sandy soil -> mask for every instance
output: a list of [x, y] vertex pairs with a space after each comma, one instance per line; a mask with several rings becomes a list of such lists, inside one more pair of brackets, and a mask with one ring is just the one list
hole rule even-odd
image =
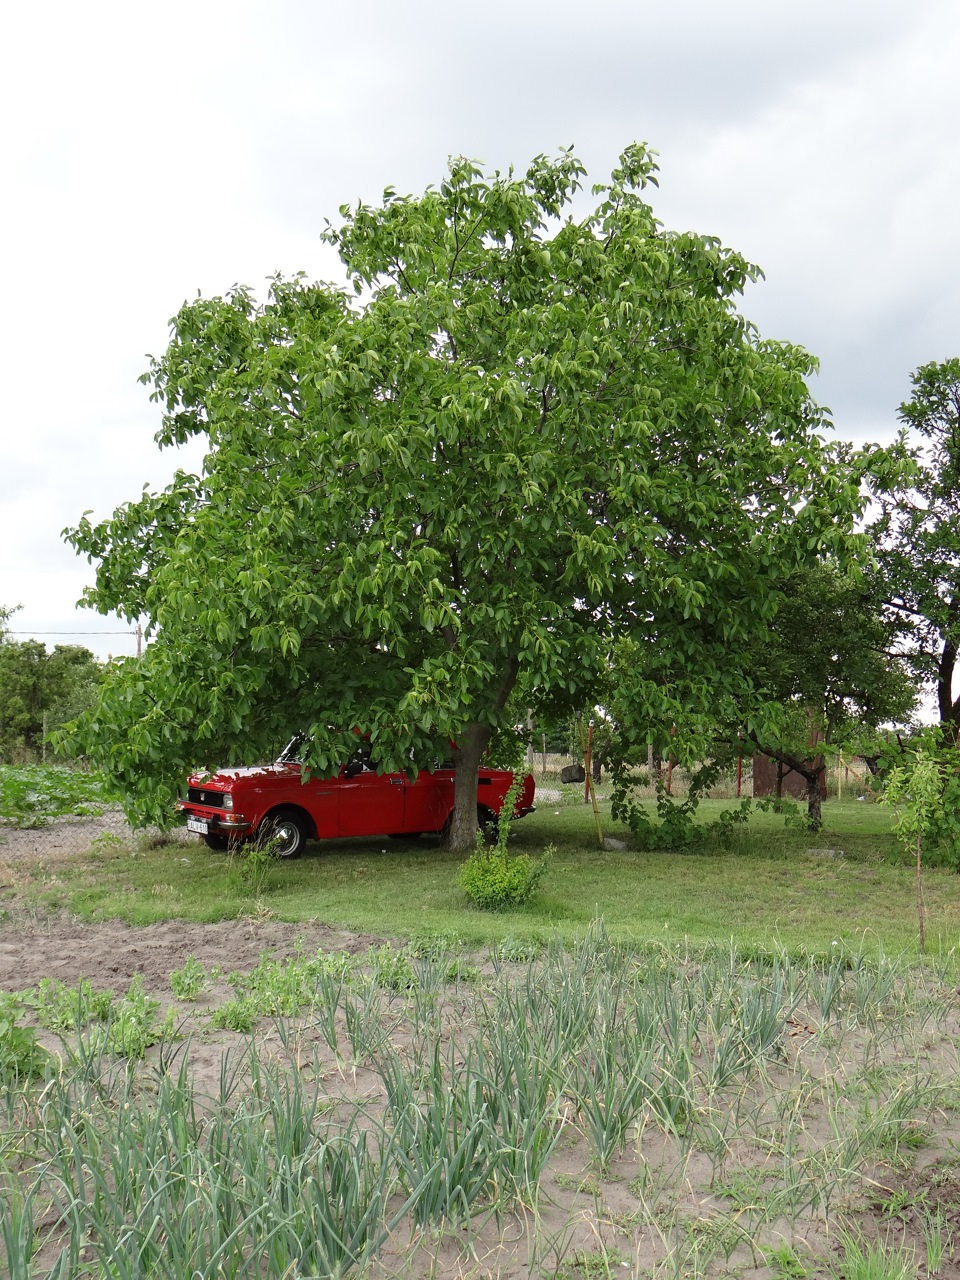
[[323, 950], [359, 954], [383, 940], [367, 935], [356, 935], [320, 926], [286, 924], [273, 921], [238, 920], [204, 925], [177, 920], [136, 928], [115, 920], [86, 925], [68, 917], [48, 920], [38, 927], [15, 913], [0, 925], [0, 989], [13, 992], [36, 984], [43, 977], [55, 977], [70, 986], [87, 977], [96, 989], [126, 990], [134, 975], [141, 974], [146, 991], [170, 1002], [169, 972], [182, 967], [188, 956], [195, 956], [208, 971], [217, 966], [226, 973], [253, 969], [264, 950], [282, 958], [295, 952], [298, 942], [307, 953]]
[[[176, 921], [135, 928], [117, 921], [84, 923], [64, 914], [41, 919], [18, 908], [15, 885], [35, 863], [50, 867], [86, 853], [92, 841], [105, 831], [119, 832], [115, 817], [52, 824], [35, 831], [0, 831], [0, 904], [6, 908], [0, 923], [0, 991], [20, 991], [50, 976], [72, 986], [85, 977], [97, 990], [125, 991], [136, 974], [147, 992], [167, 1006], [174, 1003], [169, 978], [191, 956], [222, 975], [195, 1005], [177, 1005], [183, 1036], [188, 1037], [193, 1080], [198, 1092], [214, 1092], [224, 1054], [239, 1050], [246, 1038], [210, 1029], [209, 1012], [233, 994], [223, 975], [252, 970], [265, 951], [280, 959], [295, 953], [335, 952], [362, 955], [385, 940], [322, 926], [252, 918], [207, 925]], [[674, 1170], [680, 1162], [673, 1137], [650, 1133], [639, 1150], [631, 1144], [601, 1180], [591, 1168], [584, 1138], [571, 1122], [551, 1160], [541, 1210], [541, 1231], [558, 1242], [557, 1252], [532, 1269], [522, 1214], [509, 1221], [492, 1222], [475, 1238], [470, 1259], [454, 1236], [439, 1237], [418, 1259], [439, 1280], [461, 1280], [466, 1275], [516, 1280], [551, 1274], [570, 1280], [589, 1280], [605, 1255], [624, 1278], [649, 1274], [660, 1256], [656, 1236], [635, 1226], [638, 1204], [632, 1185], [641, 1171]], [[923, 1209], [935, 1210], [960, 1243], [960, 1166], [947, 1157], [960, 1145], [955, 1118], [943, 1116], [944, 1127], [913, 1168], [876, 1169], [879, 1209], [862, 1197], [847, 1206], [858, 1229], [894, 1242], [903, 1241], [923, 1258]], [[318, 1086], [347, 1103], [359, 1097], [373, 1107], [384, 1090], [374, 1071], [362, 1066], [346, 1070], [303, 1024], [296, 1031], [297, 1042], [319, 1068]], [[711, 1163], [705, 1151], [694, 1149], [685, 1159], [681, 1178], [673, 1190], [673, 1211], [694, 1230], [731, 1211], [711, 1190]], [[809, 1276], [828, 1276], [824, 1263], [836, 1255], [837, 1237], [810, 1221], [791, 1237], [798, 1254], [819, 1259]], [[760, 1279], [779, 1275], [742, 1243], [725, 1259], [716, 1258], [706, 1273]], [[386, 1248], [379, 1275], [407, 1275], [404, 1246]], [[399, 1047], [409, 1047], [402, 1002], [391, 1006], [391, 1040]], [[288, 1053], [275, 1028], [263, 1025], [257, 1032], [265, 1053], [281, 1058]], [[806, 1051], [810, 1028], [797, 1024], [787, 1045], [791, 1057]], [[960, 1262], [955, 1248], [937, 1273], [941, 1280], [960, 1280]], [[896, 1193], [906, 1200], [903, 1212], [892, 1214], [881, 1205]], [[770, 1223], [763, 1244], [792, 1236]], [[812, 1115], [810, 1127], [822, 1122]]]

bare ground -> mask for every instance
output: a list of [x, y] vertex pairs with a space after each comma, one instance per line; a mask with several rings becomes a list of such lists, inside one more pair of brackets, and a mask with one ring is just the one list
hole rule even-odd
[[[209, 1012], [232, 993], [224, 978], [233, 971], [250, 972], [266, 951], [277, 957], [321, 951], [361, 955], [384, 940], [312, 924], [291, 924], [254, 918], [210, 924], [173, 921], [136, 928], [114, 920], [87, 924], [65, 914], [40, 918], [17, 908], [17, 886], [37, 863], [55, 872], [56, 865], [83, 855], [102, 834], [129, 834], [113, 814], [101, 819], [59, 822], [33, 831], [0, 831], [0, 903], [7, 908], [0, 922], [0, 991], [19, 992], [51, 976], [72, 987], [83, 977], [97, 989], [123, 993], [138, 974], [147, 993], [171, 1006], [170, 974], [191, 956], [220, 977], [195, 1005], [178, 1005], [179, 1026], [190, 1043], [192, 1074], [198, 1093], [214, 1093], [224, 1055], [242, 1047], [244, 1036], [210, 1029]], [[544, 1179], [538, 1227], [542, 1239], [554, 1239], [556, 1247], [534, 1257], [524, 1211], [487, 1224], [475, 1234], [468, 1253], [453, 1232], [419, 1243], [412, 1263], [409, 1242], [387, 1246], [376, 1272], [383, 1277], [430, 1274], [440, 1280], [476, 1278], [586, 1280], [593, 1276], [643, 1277], [659, 1273], [663, 1242], [645, 1214], [641, 1228], [636, 1182], [644, 1177], [669, 1181], [672, 1221], [694, 1236], [736, 1215], [714, 1188], [715, 1168], [706, 1151], [694, 1149], [681, 1158], [674, 1137], [653, 1131], [630, 1145], [601, 1178], [591, 1166], [584, 1139], [572, 1118]], [[846, 1221], [867, 1236], [914, 1249], [918, 1260], [917, 1275], [960, 1280], [960, 1161], [960, 1133], [955, 1114], [939, 1113], [929, 1145], [912, 1166], [878, 1166], [842, 1207]], [[778, 1269], [768, 1251], [779, 1242], [807, 1266], [806, 1276], [839, 1276], [836, 1228], [819, 1217], [790, 1226], [771, 1221], [754, 1244], [744, 1241], [711, 1259], [699, 1274], [757, 1280], [776, 1280], [794, 1272]], [[347, 1072], [330, 1053], [317, 1082], [335, 1098], [374, 1103], [382, 1083], [372, 1070], [354, 1067]], [[931, 1213], [941, 1217], [951, 1245], [937, 1272], [928, 1271], [922, 1261]], [[813, 1050], [812, 1029], [800, 1026], [788, 1045], [792, 1059]], [[324, 1050], [303, 1026], [296, 1027], [297, 1045], [319, 1065]], [[269, 1026], [258, 1034], [264, 1052], [282, 1058], [289, 1049]], [[399, 1047], [405, 1040], [401, 1007], [391, 1037]], [[823, 1125], [823, 1142], [830, 1141], [825, 1121], [811, 1114], [808, 1133]], [[747, 1170], [761, 1158], [755, 1151], [743, 1159]], [[947, 1038], [958, 1039], [955, 1024]]]

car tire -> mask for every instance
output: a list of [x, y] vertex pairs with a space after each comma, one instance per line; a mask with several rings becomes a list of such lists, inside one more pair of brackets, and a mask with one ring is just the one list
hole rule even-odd
[[208, 848], [217, 852], [225, 852], [229, 850], [230, 846], [230, 841], [228, 837], [217, 834], [209, 833], [201, 837]]
[[308, 838], [307, 824], [300, 814], [290, 811], [282, 811], [267, 816], [260, 825], [257, 834], [258, 839], [264, 843], [273, 842], [274, 851], [277, 857], [286, 860], [298, 859], [302, 854]]

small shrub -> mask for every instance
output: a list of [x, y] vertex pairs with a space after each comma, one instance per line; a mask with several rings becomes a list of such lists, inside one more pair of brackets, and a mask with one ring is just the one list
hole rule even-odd
[[195, 1001], [198, 997], [209, 985], [209, 979], [201, 962], [194, 955], [188, 956], [182, 969], [170, 971], [170, 984], [172, 992], [178, 1000], [187, 1001]]
[[131, 982], [128, 992], [112, 1006], [103, 1047], [120, 1057], [143, 1058], [148, 1047], [174, 1036], [173, 1010], [169, 1011], [162, 1023], [156, 1018], [161, 1002], [145, 994], [140, 976], [136, 975]]
[[405, 951], [396, 951], [388, 944], [378, 948], [371, 948], [369, 955], [375, 982], [387, 991], [398, 992], [411, 989], [417, 985], [417, 978], [412, 966], [409, 954]]
[[13, 1003], [5, 1001], [0, 1007], [0, 1081], [6, 1083], [43, 1075], [50, 1058], [48, 1053], [37, 1043], [36, 1034], [32, 1029], [18, 1026], [15, 1020]]
[[95, 1021], [104, 1021], [109, 1017], [112, 999], [110, 991], [95, 991], [88, 979], [81, 979], [75, 988], [67, 987], [60, 979], [43, 978], [38, 985], [32, 999], [38, 1023], [43, 1027], [54, 1032], [76, 1031]]
[[489, 849], [478, 848], [462, 866], [458, 879], [459, 884], [478, 908], [496, 911], [524, 904], [529, 900], [546, 873], [555, 849], [550, 845], [538, 859], [525, 854], [511, 856], [500, 846]]
[[211, 1023], [213, 1027], [243, 1033], [251, 1031], [259, 1015], [257, 1002], [249, 997], [239, 997], [225, 1002], [211, 1015]]

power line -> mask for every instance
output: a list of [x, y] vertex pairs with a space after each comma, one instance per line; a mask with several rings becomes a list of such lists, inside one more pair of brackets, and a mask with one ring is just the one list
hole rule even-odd
[[134, 636], [138, 633], [132, 630], [127, 631], [33, 631], [9, 630], [5, 634], [18, 635], [102, 635], [127, 635]]

